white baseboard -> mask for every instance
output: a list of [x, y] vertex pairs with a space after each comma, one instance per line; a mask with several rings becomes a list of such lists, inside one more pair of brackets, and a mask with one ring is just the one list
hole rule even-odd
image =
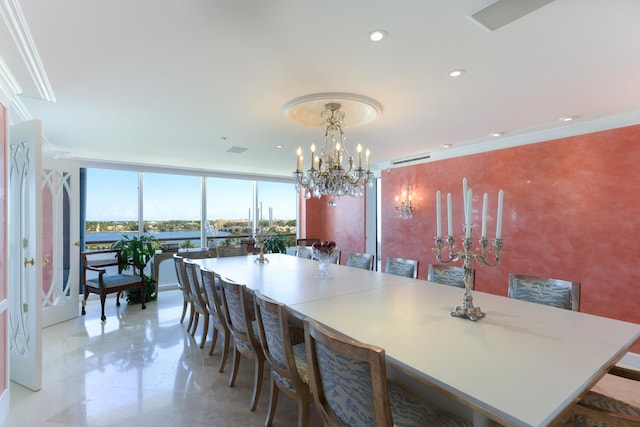
[[636, 353], [629, 352], [617, 363], [620, 365], [626, 365], [632, 367], [632, 368], [640, 370], [640, 354]]

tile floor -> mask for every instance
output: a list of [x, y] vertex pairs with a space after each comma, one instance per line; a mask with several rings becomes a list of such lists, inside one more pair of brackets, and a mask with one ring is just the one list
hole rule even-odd
[[[34, 392], [11, 383], [11, 411], [5, 427], [42, 426], [134, 426], [138, 427], [193, 426], [219, 426], [232, 427], [263, 426], [269, 401], [269, 385], [267, 368], [258, 407], [254, 413], [248, 410], [253, 381], [253, 362], [243, 358], [234, 388], [227, 387], [231, 363], [231, 356], [223, 373], [219, 373], [221, 341], [217, 346], [213, 356], [209, 356], [210, 339], [200, 350], [201, 325], [196, 332], [197, 341], [185, 332], [186, 324], [179, 323], [182, 307], [182, 296], [180, 290], [162, 291], [158, 301], [150, 303], [144, 312], [138, 305], [115, 307], [115, 297], [108, 297], [106, 309], [107, 321], [102, 325], [98, 298], [92, 295], [87, 308], [87, 315], [45, 329], [43, 334], [44, 348], [44, 374], [42, 391]], [[295, 426], [297, 422], [297, 404], [281, 394], [273, 426]], [[312, 407], [310, 427], [322, 426], [318, 413]]]
[[[148, 304], [147, 310], [141, 310], [139, 305], [115, 307], [115, 298], [108, 298], [106, 308], [107, 322], [101, 323], [98, 297], [92, 296], [87, 307], [87, 315], [45, 329], [43, 334], [44, 350], [44, 374], [42, 391], [34, 392], [11, 383], [11, 411], [5, 427], [125, 426], [146, 427], [218, 426], [233, 427], [263, 426], [268, 404], [268, 372], [266, 368], [260, 400], [255, 413], [248, 410], [253, 378], [252, 361], [242, 360], [236, 384], [232, 389], [227, 386], [231, 360], [227, 364], [223, 373], [218, 373], [221, 345], [220, 339], [213, 356], [208, 356], [210, 341], [201, 350], [198, 345], [201, 334], [201, 325], [194, 339], [185, 332], [186, 324], [179, 323], [182, 307], [182, 295], [179, 290], [161, 291], [159, 300]], [[594, 388], [627, 400], [633, 396], [632, 403], [640, 404], [640, 395], [634, 385], [620, 383], [614, 378], [605, 378]], [[296, 426], [297, 405], [281, 393], [273, 426]], [[322, 426], [318, 413], [311, 408], [310, 427]]]

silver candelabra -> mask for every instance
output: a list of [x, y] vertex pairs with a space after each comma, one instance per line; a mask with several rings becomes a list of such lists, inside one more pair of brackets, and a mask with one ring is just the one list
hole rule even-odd
[[[442, 237], [436, 237], [435, 242], [436, 247], [435, 250], [438, 261], [445, 264], [459, 260], [463, 260], [463, 267], [464, 271], [463, 278], [465, 289], [462, 305], [456, 306], [454, 311], [450, 312], [452, 316], [466, 318], [473, 321], [485, 317], [485, 314], [480, 308], [473, 305], [473, 298], [471, 293], [472, 277], [472, 261], [474, 260], [487, 266], [494, 267], [500, 264], [501, 249], [503, 244], [502, 239], [498, 238], [493, 241], [493, 249], [487, 248], [488, 244], [488, 240], [483, 237], [479, 240], [479, 247], [473, 251], [473, 242], [471, 237], [462, 237], [462, 243], [463, 251], [456, 252], [455, 240], [453, 236], [447, 236], [446, 243]], [[488, 259], [487, 255], [493, 253], [493, 263]]]
[[[488, 247], [489, 241], [486, 236], [488, 200], [488, 195], [484, 193], [482, 211], [482, 226], [481, 237], [478, 242], [479, 246], [475, 249], [473, 248], [472, 225], [472, 209], [473, 191], [467, 187], [467, 181], [464, 177], [463, 182], [464, 219], [462, 243], [462, 250], [457, 252], [453, 235], [451, 194], [447, 194], [447, 212], [448, 234], [446, 239], [442, 236], [441, 217], [440, 190], [436, 194], [436, 211], [437, 209], [435, 247], [436, 257], [439, 262], [446, 264], [459, 260], [463, 260], [463, 280], [465, 287], [462, 305], [456, 306], [451, 315], [455, 317], [460, 317], [475, 321], [486, 316], [480, 308], [473, 305], [473, 298], [471, 294], [472, 278], [472, 260], [490, 267], [499, 266], [503, 243], [501, 236], [503, 201], [504, 190], [499, 190], [496, 224], [496, 235], [491, 248]], [[493, 255], [493, 260], [489, 259]]]

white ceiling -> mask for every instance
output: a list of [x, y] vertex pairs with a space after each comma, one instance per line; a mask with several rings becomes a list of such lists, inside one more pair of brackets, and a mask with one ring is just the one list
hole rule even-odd
[[[375, 122], [345, 130], [349, 145], [360, 143], [371, 150], [373, 166], [384, 169], [392, 162], [430, 154], [434, 159], [633, 123], [640, 123], [640, 0], [557, 0], [491, 33], [467, 16], [492, 0], [325, 0], [321, 1], [155, 0], [1, 0], [0, 7], [4, 20], [0, 34], [0, 56], [19, 87], [11, 87], [9, 74], [0, 67], [0, 90], [19, 93], [10, 109], [12, 122], [40, 118], [48, 151], [75, 158], [288, 177], [295, 167], [295, 149], [321, 142], [322, 129], [304, 128], [284, 117], [282, 107], [292, 99], [317, 92], [347, 92], [374, 98], [384, 109]], [[374, 29], [384, 29], [389, 36], [379, 44], [368, 41], [367, 34]], [[11, 33], [32, 37], [32, 43], [21, 52]], [[43, 100], [35, 82], [50, 86], [49, 92], [56, 102]], [[467, 71], [456, 80], [447, 75], [453, 68]], [[41, 65], [30, 65], [26, 54], [38, 55]], [[558, 122], [559, 116], [577, 115], [573, 123]], [[227, 152], [231, 147], [248, 148], [241, 154]], [[491, 138], [491, 131], [504, 133], [503, 137]]]

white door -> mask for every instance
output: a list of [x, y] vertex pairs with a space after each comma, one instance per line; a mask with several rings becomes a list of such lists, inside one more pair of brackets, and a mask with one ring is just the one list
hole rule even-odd
[[40, 390], [42, 381], [42, 249], [38, 236], [41, 236], [41, 123], [37, 119], [11, 126], [9, 132], [9, 181], [8, 201], [9, 205], [8, 220], [9, 227], [8, 234], [9, 258], [8, 262], [9, 278], [9, 286], [10, 375], [10, 379], [33, 390]]
[[72, 162], [44, 157], [42, 161], [42, 238], [42, 288], [43, 328], [48, 326], [77, 317], [79, 313], [79, 286], [78, 282], [79, 246], [79, 221], [78, 217], [79, 181], [79, 167]]

